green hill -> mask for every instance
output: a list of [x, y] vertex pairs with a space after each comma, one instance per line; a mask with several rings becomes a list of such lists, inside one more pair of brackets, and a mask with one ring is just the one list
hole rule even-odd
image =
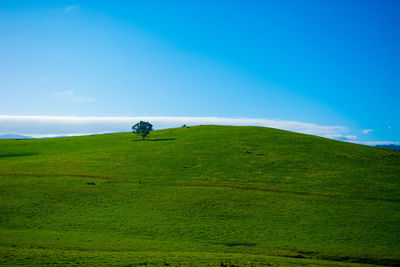
[[146, 142], [130, 133], [47, 139], [19, 140], [0, 140], [0, 264], [22, 264], [33, 265], [54, 264], [123, 265], [242, 266], [249, 265], [298, 266], [354, 266], [369, 264], [400, 265], [400, 152], [386, 149], [347, 143], [274, 129], [257, 127], [198, 126], [154, 131]]

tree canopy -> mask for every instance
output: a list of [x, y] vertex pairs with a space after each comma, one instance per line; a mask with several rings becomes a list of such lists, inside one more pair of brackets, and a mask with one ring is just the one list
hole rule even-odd
[[147, 135], [153, 130], [153, 126], [151, 123], [143, 121], [140, 121], [140, 122], [132, 126], [132, 132], [137, 134], [138, 135], [142, 136], [142, 140], [144, 140]]

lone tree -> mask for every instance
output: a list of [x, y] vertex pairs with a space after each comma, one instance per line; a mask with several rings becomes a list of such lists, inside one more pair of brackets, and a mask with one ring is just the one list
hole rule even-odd
[[147, 135], [153, 130], [153, 126], [152, 124], [148, 122], [140, 121], [140, 122], [132, 126], [132, 132], [137, 134], [138, 135], [142, 136], [142, 140], [144, 140]]

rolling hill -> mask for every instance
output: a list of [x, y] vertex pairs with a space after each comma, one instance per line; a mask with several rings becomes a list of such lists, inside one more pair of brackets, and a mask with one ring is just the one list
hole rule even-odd
[[370, 147], [263, 127], [197, 126], [153, 131], [146, 142], [131, 133], [126, 133], [47, 139], [17, 140], [0, 140], [0, 264], [54, 265], [75, 264], [101, 265], [240, 266], [299, 266], [349, 266], [400, 265], [400, 152], [382, 148]]

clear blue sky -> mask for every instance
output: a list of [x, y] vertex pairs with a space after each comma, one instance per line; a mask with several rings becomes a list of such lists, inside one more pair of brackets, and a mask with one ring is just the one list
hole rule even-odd
[[61, 0], [40, 1], [0, 0], [0, 115], [85, 116], [209, 116], [233, 118], [240, 117], [297, 121], [325, 125], [344, 126], [361, 141], [400, 140], [400, 1], [361, 0], [269, 1], [68, 1]]

